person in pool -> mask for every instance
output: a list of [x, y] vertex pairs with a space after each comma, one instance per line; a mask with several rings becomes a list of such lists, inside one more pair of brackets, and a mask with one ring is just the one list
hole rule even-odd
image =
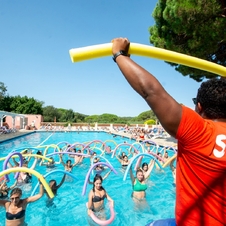
[[[56, 194], [57, 196], [57, 192], [60, 187], [61, 187], [65, 180], [66, 175], [65, 173], [60, 183], [59, 184], [58, 186], [56, 180], [51, 180], [49, 181], [49, 185], [55, 197]], [[47, 192], [48, 199], [49, 198], [50, 198], [48, 194]], [[45, 192], [46, 194], [46, 191]]]
[[45, 162], [46, 163], [42, 162], [41, 161], [41, 165], [46, 165], [47, 168], [55, 168], [55, 162], [53, 158], [54, 157], [50, 157], [51, 161]]
[[132, 171], [132, 167], [130, 167], [130, 178], [132, 183], [133, 191], [132, 195], [133, 199], [135, 202], [144, 200], [146, 195], [147, 185], [145, 182], [145, 179], [143, 171], [140, 169], [139, 168], [136, 172], [136, 176], [135, 178]]
[[26, 208], [28, 203], [34, 202], [38, 200], [43, 196], [44, 192], [43, 186], [44, 185], [40, 184], [40, 190], [38, 194], [27, 198], [21, 199], [22, 194], [22, 190], [19, 188], [17, 188], [17, 187], [12, 190], [10, 196], [10, 201], [6, 200], [0, 200], [0, 206], [3, 206], [6, 210], [6, 226], [23, 226], [27, 225], [25, 222], [25, 214]]
[[[107, 200], [112, 202], [112, 205], [114, 205], [114, 202], [111, 197], [107, 194], [106, 190], [102, 187], [102, 182], [103, 180], [101, 176], [102, 175], [96, 174], [93, 181], [93, 188], [90, 192], [89, 194], [88, 205], [88, 215], [92, 214], [90, 213], [92, 212], [96, 212], [94, 213], [100, 212], [104, 214], [104, 200], [107, 199]], [[103, 215], [102, 219], [105, 218]]]
[[[82, 162], [84, 158], [84, 156], [82, 155], [74, 155], [74, 159], [75, 163], [79, 164], [82, 163]], [[80, 149], [76, 152], [79, 154], [82, 154], [82, 151]]]
[[120, 162], [122, 167], [125, 168], [129, 165], [130, 162], [127, 155], [124, 155], [122, 159], [120, 158], [118, 158], [120, 157], [116, 155], [117, 160]]
[[60, 155], [60, 161], [64, 167], [66, 171], [71, 172], [72, 172], [74, 165], [75, 167], [78, 163], [79, 162], [75, 162], [73, 165], [72, 162], [70, 159], [66, 161], [66, 165], [63, 160], [62, 155]]
[[153, 170], [155, 161], [152, 159], [151, 159], [149, 163], [149, 164], [145, 162], [143, 163], [141, 167], [138, 166], [137, 170], [140, 169], [142, 170], [144, 177], [145, 182], [150, 176], [152, 171]]

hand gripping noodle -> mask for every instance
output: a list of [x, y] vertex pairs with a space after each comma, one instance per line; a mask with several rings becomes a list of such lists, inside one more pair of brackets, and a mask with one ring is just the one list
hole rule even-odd
[[[15, 155], [19, 156], [20, 160], [19, 165], [21, 168], [23, 164], [23, 158], [21, 154], [22, 153], [16, 152], [12, 152], [14, 153], [11, 153], [6, 157], [4, 162], [3, 165], [3, 170], [6, 170], [7, 169], [7, 165], [11, 157]], [[7, 175], [5, 175], [5, 179], [8, 181], [10, 181], [9, 176]], [[18, 170], [17, 173], [16, 173], [14, 178], [17, 179], [19, 175], [19, 174]]]
[[[109, 203], [110, 213], [110, 218], [107, 220], [101, 220], [95, 216], [96, 215], [92, 212], [94, 211], [91, 211], [90, 216], [92, 220], [96, 223], [101, 226], [105, 226], [111, 224], [113, 221], [115, 217], [115, 214], [112, 202], [111, 201], [107, 202]], [[87, 209], [88, 207], [88, 203], [86, 203]]]
[[[226, 68], [223, 66], [204, 60], [194, 57], [179, 53], [151, 46], [134, 43], [130, 43], [129, 54], [155, 58], [169, 62], [180, 64], [199, 69], [214, 73], [224, 77], [226, 77]], [[112, 54], [112, 43], [106, 43], [108, 44], [103, 44], [77, 48], [69, 50], [69, 52], [72, 62], [77, 62], [90, 59], [102, 57], [111, 56]]]
[[86, 176], [83, 188], [82, 195], [83, 196], [85, 195], [88, 182], [90, 175], [93, 169], [94, 168], [98, 165], [104, 165], [106, 166], [110, 169], [116, 174], [117, 174], [116, 170], [110, 165], [107, 163], [102, 162], [98, 162], [98, 163], [93, 164], [90, 168]]
[[17, 168], [13, 168], [5, 170], [1, 172], [0, 173], [0, 177], [1, 177], [10, 173], [17, 172], [26, 172], [31, 174], [37, 177], [43, 185], [50, 198], [53, 198], [54, 196], [54, 195], [51, 190], [49, 186], [41, 174], [34, 170], [24, 167], [15, 167]]
[[[74, 176], [74, 175], [67, 171], [63, 170], [54, 170], [52, 171], [51, 171], [44, 175], [44, 179], [45, 178], [52, 174], [59, 173], [59, 172], [62, 173], [66, 174], [71, 177], [75, 179], [76, 180], [78, 180], [78, 178]], [[31, 194], [32, 197], [35, 193], [37, 189], [39, 184], [37, 183]]]
[[130, 168], [135, 160], [136, 159], [140, 157], [141, 156], [146, 156], [151, 158], [154, 159], [160, 168], [161, 170], [162, 168], [162, 167], [158, 160], [156, 158], [150, 154], [146, 153], [141, 153], [133, 157], [129, 165], [127, 166], [123, 179], [125, 181]]

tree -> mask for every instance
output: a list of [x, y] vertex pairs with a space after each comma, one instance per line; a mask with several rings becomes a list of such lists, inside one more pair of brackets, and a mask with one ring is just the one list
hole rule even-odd
[[74, 115], [75, 122], [83, 122], [87, 116], [87, 115], [82, 114], [77, 112], [75, 112]]
[[84, 121], [88, 123], [93, 123], [98, 122], [99, 116], [100, 115], [92, 115], [85, 117]]
[[18, 95], [18, 96], [11, 97], [11, 101], [12, 101], [10, 105], [11, 111], [16, 113], [25, 114], [42, 114], [43, 112], [42, 105], [43, 107], [43, 102], [36, 100], [33, 98], [29, 98], [26, 96], [22, 97]]
[[2, 81], [1, 83], [0, 81], [0, 101], [3, 99], [7, 90], [7, 88]]
[[98, 122], [101, 123], [114, 123], [118, 121], [118, 116], [117, 115], [105, 113], [105, 114], [100, 115], [98, 119]]
[[150, 119], [156, 120], [157, 118], [152, 110], [148, 110], [148, 111], [143, 112], [138, 115], [136, 119], [136, 120], [140, 121], [144, 121], [143, 122]]
[[57, 120], [60, 116], [60, 112], [59, 114], [58, 109], [52, 106], [47, 106], [43, 108], [43, 121], [46, 122], [54, 122], [55, 116]]
[[[226, 66], [226, 35], [225, 31], [226, 23], [226, 9], [225, 11], [226, 4], [226, 0], [200, 0], [196, 1], [192, 0], [159, 0], [153, 13], [153, 16], [156, 22], [154, 26], [150, 27], [150, 41], [154, 46], [190, 55], [216, 63], [221, 65]], [[168, 63], [175, 67], [175, 70], [179, 72], [184, 76], [188, 75], [195, 80], [200, 82], [205, 78], [217, 77], [217, 75], [212, 73], [173, 63]]]
[[12, 97], [8, 95], [7, 95], [3, 97], [1, 101], [0, 99], [0, 110], [3, 111], [11, 112], [11, 108], [10, 106], [13, 100], [13, 97]]
[[72, 109], [66, 110], [68, 109], [64, 109], [60, 108], [59, 107], [58, 112], [60, 116], [59, 115], [59, 120], [56, 121], [65, 122], [73, 122], [77, 121], [75, 119], [75, 115]]

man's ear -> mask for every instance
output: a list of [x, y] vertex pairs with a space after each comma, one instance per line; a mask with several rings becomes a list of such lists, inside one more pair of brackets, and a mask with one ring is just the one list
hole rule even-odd
[[197, 110], [198, 113], [201, 114], [203, 110], [203, 109], [200, 103], [198, 102], [196, 106]]

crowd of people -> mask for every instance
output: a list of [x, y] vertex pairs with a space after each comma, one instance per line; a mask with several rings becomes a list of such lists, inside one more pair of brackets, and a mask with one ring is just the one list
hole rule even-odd
[[[73, 145], [67, 144], [61, 151], [70, 152], [67, 157], [62, 154], [59, 154], [60, 163], [63, 167], [65, 171], [72, 173], [73, 172], [73, 168], [82, 163], [85, 158], [90, 158], [90, 166], [96, 164], [95, 170], [96, 174], [92, 182], [89, 178], [89, 184], [93, 184], [93, 188], [90, 192], [88, 198], [88, 214], [90, 215], [91, 211], [101, 219], [105, 219], [106, 215], [104, 209], [104, 200], [106, 199], [114, 205], [114, 201], [108, 194], [106, 190], [102, 185], [102, 182], [107, 179], [111, 172], [109, 169], [101, 164], [101, 156], [87, 146], [88, 156], [73, 154], [76, 153], [81, 154], [85, 152], [80, 147], [76, 149]], [[53, 204], [53, 200], [49, 196], [41, 185], [39, 194], [28, 198], [22, 199], [22, 191], [25, 187], [31, 189], [32, 187], [33, 176], [26, 172], [20, 172], [18, 177], [14, 184], [8, 187], [6, 178], [1, 178], [0, 187], [0, 205], [6, 208], [6, 225], [22, 225], [25, 221], [25, 213], [28, 202], [33, 202], [41, 198], [46, 193], [47, 199], [47, 206], [49, 207]], [[151, 159], [149, 163], [144, 162], [139, 164], [136, 170], [136, 176], [133, 176], [132, 169], [130, 172], [133, 190], [133, 198], [135, 202], [143, 202], [145, 199], [145, 191], [148, 187], [147, 184], [147, 180], [150, 176], [153, 169], [155, 160]], [[23, 158], [23, 163], [22, 167], [26, 167], [34, 170], [38, 163], [41, 167], [45, 166], [47, 171], [56, 169], [58, 167], [53, 157], [50, 157], [50, 161], [43, 162], [37, 155], [43, 156], [43, 152], [40, 150], [37, 151], [32, 164], [30, 162], [33, 157], [29, 155], [32, 154], [32, 150], [27, 149], [22, 151], [22, 154], [29, 154]], [[124, 173], [130, 162], [130, 159], [138, 153], [127, 148], [127, 152], [116, 153], [116, 157], [120, 164]], [[65, 173], [59, 183], [54, 179], [48, 181], [49, 186], [54, 195], [57, 195], [57, 191], [63, 184], [67, 175]], [[8, 163], [8, 167], [11, 168], [19, 167], [19, 163], [14, 157]], [[110, 153], [112, 154], [111, 146], [104, 147], [106, 155]], [[27, 187], [28, 184], [31, 187]], [[131, 157], [127, 157], [131, 155]]]

